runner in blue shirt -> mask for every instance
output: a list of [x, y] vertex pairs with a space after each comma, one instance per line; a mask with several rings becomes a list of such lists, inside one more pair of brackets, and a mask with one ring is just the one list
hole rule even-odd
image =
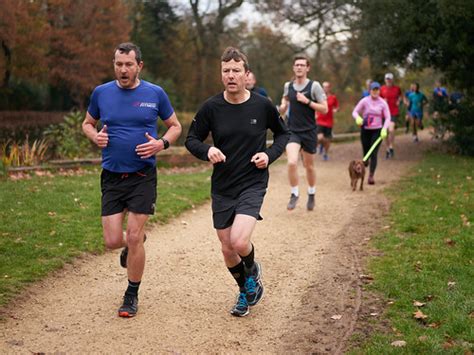
[[418, 142], [417, 129], [422, 127], [423, 111], [423, 107], [428, 101], [426, 97], [423, 93], [419, 91], [419, 84], [414, 82], [415, 91], [409, 94], [408, 98], [410, 110], [410, 116], [412, 121], [413, 127], [413, 138], [414, 142]]
[[[165, 92], [161, 87], [139, 79], [139, 74], [143, 66], [140, 49], [132, 43], [122, 43], [114, 50], [114, 62], [115, 80], [96, 87], [91, 96], [90, 103], [82, 127], [86, 136], [102, 150], [102, 169], [101, 177], [103, 234], [106, 247], [112, 249], [123, 248], [120, 260], [122, 266], [127, 267], [128, 285], [119, 313], [120, 317], [134, 317], [138, 308], [138, 290], [143, 274], [145, 261], [144, 238], [144, 227], [149, 215], [153, 214], [155, 209], [157, 180], [155, 155], [177, 140], [181, 132], [181, 126]], [[157, 125], [157, 117], [160, 117], [168, 128], [164, 136], [158, 138]], [[122, 227], [127, 213], [126, 240], [124, 240]], [[103, 128], [98, 132], [97, 126], [100, 119]]]

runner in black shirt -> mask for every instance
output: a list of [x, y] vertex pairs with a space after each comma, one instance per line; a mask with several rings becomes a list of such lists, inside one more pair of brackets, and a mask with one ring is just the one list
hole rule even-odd
[[296, 206], [299, 195], [297, 164], [301, 149], [305, 168], [308, 185], [308, 193], [307, 210], [313, 210], [315, 203], [315, 194], [316, 174], [314, 164], [317, 143], [315, 111], [326, 114], [328, 109], [326, 96], [319, 82], [310, 80], [306, 77], [310, 69], [309, 59], [304, 55], [296, 55], [294, 58], [293, 69], [295, 77], [293, 81], [285, 83], [283, 96], [279, 110], [282, 115], [289, 109], [288, 125], [290, 132], [290, 138], [286, 147], [287, 158], [288, 162], [288, 174], [291, 187], [291, 193], [290, 200], [287, 206], [287, 210], [293, 210]]
[[[251, 93], [245, 88], [245, 80], [248, 73], [247, 57], [237, 49], [230, 47], [224, 51], [221, 60], [222, 81], [225, 87], [225, 91], [207, 100], [197, 113], [190, 128], [186, 141], [186, 148], [199, 159], [209, 161], [214, 164], [211, 193], [212, 197], [213, 222], [222, 246], [222, 251], [226, 265], [239, 286], [239, 294], [236, 303], [230, 313], [235, 316], [246, 316], [249, 312], [249, 307], [257, 304], [263, 296], [263, 286], [261, 278], [261, 265], [254, 260], [255, 251], [250, 239], [257, 220], [262, 219], [259, 213], [265, 195], [269, 177], [268, 166], [282, 154], [288, 139], [288, 132], [276, 109], [269, 100], [257, 94]], [[274, 143], [270, 148], [266, 148], [266, 138], [267, 128], [274, 133]], [[211, 132], [214, 146], [203, 143]]]

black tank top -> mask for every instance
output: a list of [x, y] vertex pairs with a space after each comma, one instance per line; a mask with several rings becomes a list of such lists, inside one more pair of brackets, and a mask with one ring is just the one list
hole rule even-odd
[[[297, 91], [294, 89], [293, 82], [290, 82], [288, 92], [288, 97], [290, 104], [289, 111], [289, 115], [288, 126], [291, 131], [295, 132], [299, 132], [311, 130], [316, 128], [315, 111], [307, 105], [304, 104], [297, 101], [296, 96]], [[311, 90], [313, 83], [312, 79], [309, 82], [301, 92], [308, 98], [312, 100], [311, 95]]]

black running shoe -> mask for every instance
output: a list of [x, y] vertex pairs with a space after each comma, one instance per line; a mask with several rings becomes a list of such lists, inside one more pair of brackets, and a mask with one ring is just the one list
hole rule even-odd
[[390, 151], [388, 148], [386, 151], [385, 159], [390, 159]]
[[136, 315], [138, 308], [138, 298], [136, 295], [126, 294], [124, 296], [123, 304], [119, 309], [118, 313], [120, 317], [133, 317]]
[[[127, 268], [128, 249], [128, 247], [124, 247], [121, 252], [120, 257], [120, 264], [123, 268]], [[144, 234], [144, 242], [145, 242], [147, 238], [146, 234]]]
[[245, 286], [246, 294], [245, 292], [247, 302], [249, 306], [253, 306], [260, 302], [262, 298], [264, 293], [264, 289], [263, 284], [261, 278], [261, 268], [260, 264], [256, 262], [253, 271], [250, 275], [246, 277]]
[[294, 194], [291, 194], [289, 204], [288, 202], [287, 208], [288, 210], [292, 210], [295, 209], [297, 202], [299, 197]]
[[242, 292], [240, 292], [237, 298], [237, 301], [235, 305], [230, 312], [233, 316], [239, 317], [243, 317], [249, 314], [249, 305], [246, 298], [246, 293]]
[[389, 149], [390, 157], [391, 158], [393, 159], [394, 157], [394, 149], [392, 148]]
[[308, 211], [312, 211], [314, 209], [315, 205], [315, 194], [308, 194], [307, 209]]

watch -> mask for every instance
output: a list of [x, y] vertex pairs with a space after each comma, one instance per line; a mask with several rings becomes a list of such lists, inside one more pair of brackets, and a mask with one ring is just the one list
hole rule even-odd
[[170, 145], [169, 141], [163, 137], [161, 137], [160, 140], [162, 140], [164, 145], [164, 149], [168, 149]]

